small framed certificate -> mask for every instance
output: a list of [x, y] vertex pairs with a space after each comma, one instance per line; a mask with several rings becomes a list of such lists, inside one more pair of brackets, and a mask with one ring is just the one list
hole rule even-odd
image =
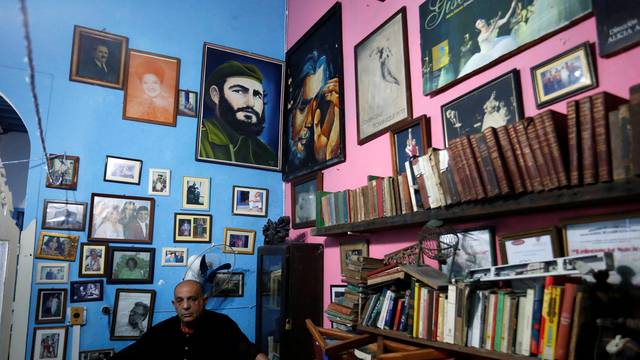
[[501, 237], [500, 242], [501, 259], [502, 264], [518, 264], [530, 262], [550, 260], [557, 257], [562, 256], [562, 249], [560, 245], [559, 233], [556, 227], [550, 227], [505, 235]]

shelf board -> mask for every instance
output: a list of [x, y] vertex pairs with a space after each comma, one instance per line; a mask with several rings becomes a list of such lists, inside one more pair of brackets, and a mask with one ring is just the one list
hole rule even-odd
[[474, 358], [493, 359], [532, 359], [531, 357], [515, 354], [505, 353], [470, 347], [441, 342], [429, 341], [425, 339], [417, 338], [408, 336], [405, 332], [392, 331], [358, 325], [357, 329], [361, 331], [411, 343], [449, 351], [457, 353], [470, 355]]
[[334, 225], [311, 229], [311, 235], [318, 236], [340, 236], [352, 233], [362, 233], [383, 231], [399, 227], [422, 225], [431, 219], [448, 220], [452, 222], [485, 219], [500, 216], [559, 209], [590, 205], [598, 205], [614, 203], [620, 200], [627, 202], [631, 200], [640, 199], [640, 178], [634, 177], [622, 181], [599, 184], [518, 195], [500, 197], [465, 203], [447, 207], [418, 211], [407, 214], [364, 221], [354, 223]]

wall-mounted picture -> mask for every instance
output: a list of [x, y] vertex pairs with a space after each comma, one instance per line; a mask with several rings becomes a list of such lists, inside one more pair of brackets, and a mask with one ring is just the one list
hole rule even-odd
[[[238, 254], [247, 254], [252, 255], [254, 251], [256, 231], [252, 230], [232, 228], [224, 228], [224, 244], [226, 245], [223, 251], [226, 252], [232, 252]], [[232, 249], [228, 249], [228, 247]]]
[[85, 281], [72, 281], [70, 284], [70, 303], [80, 302], [101, 301], [103, 300], [104, 284], [104, 280], [89, 280]]
[[109, 359], [115, 355], [114, 349], [98, 349], [94, 350], [87, 350], [79, 352], [79, 360], [105, 360]]
[[285, 147], [283, 165], [283, 177], [285, 181], [323, 169], [345, 161], [345, 142], [342, 37], [341, 3], [337, 2], [286, 52], [286, 57], [285, 118], [283, 145]]
[[155, 298], [155, 290], [131, 289], [116, 289], [116, 294], [113, 313], [113, 320], [111, 324], [110, 340], [134, 340], [139, 338], [152, 326], [152, 322]]
[[197, 117], [198, 109], [198, 93], [194, 91], [180, 89], [178, 97], [178, 115], [190, 117]]
[[279, 60], [205, 42], [203, 49], [202, 72], [201, 79], [199, 124], [197, 130], [196, 160], [277, 171], [281, 169], [283, 89], [284, 63]]
[[340, 241], [340, 258], [341, 274], [344, 274], [344, 270], [347, 269], [347, 262], [353, 257], [358, 256], [362, 256], [366, 257], [369, 256], [369, 240], [352, 240], [348, 241]]
[[188, 250], [186, 247], [162, 247], [162, 257], [161, 266], [187, 266]]
[[445, 141], [447, 145], [453, 139], [466, 135], [476, 134], [489, 127], [495, 128], [521, 120], [524, 116], [519, 74], [519, 70], [515, 69], [477, 88], [442, 106], [441, 112], [445, 134]]
[[315, 226], [316, 220], [316, 191], [323, 191], [323, 175], [321, 171], [316, 173], [307, 175], [303, 177], [295, 179], [291, 184], [292, 193], [291, 200], [292, 219], [291, 224], [294, 229], [311, 227]]
[[70, 74], [70, 80], [108, 87], [122, 89], [124, 84], [125, 64], [128, 46], [128, 38], [123, 36], [108, 33], [76, 25], [74, 27], [73, 44], [71, 57]]
[[489, 2], [485, 0], [459, 1], [445, 6], [438, 0], [426, 0], [419, 6], [423, 91], [426, 95], [453, 83], [457, 80], [494, 64], [519, 50], [529, 47], [574, 22], [585, 17], [592, 9], [591, 0], [567, 0], [563, 1], [543, 0], [497, 0]]
[[81, 243], [80, 254], [79, 277], [101, 277], [106, 276], [107, 266], [108, 268], [107, 262], [108, 246], [103, 244], [87, 243]]
[[640, 2], [636, 1], [620, 0], [594, 0], [593, 4], [597, 30], [599, 55], [602, 57], [608, 57], [634, 47], [640, 44], [640, 10]]
[[49, 176], [46, 176], [46, 187], [53, 188], [57, 188], [71, 190], [75, 190], [77, 187], [79, 164], [79, 157], [77, 156], [51, 154], [48, 158], [48, 162]]
[[92, 241], [119, 242], [148, 243], [152, 243], [155, 202], [154, 198], [93, 193], [91, 197], [91, 204], [89, 220], [89, 230], [88, 239]]
[[44, 323], [51, 323], [64, 322], [66, 313], [67, 289], [61, 289], [57, 288], [55, 289], [38, 289], [36, 311], [35, 323], [39, 324]]
[[612, 252], [615, 270], [611, 272], [608, 279], [608, 283], [640, 286], [640, 237], [640, 212], [614, 214], [585, 217], [563, 221], [564, 249], [566, 256], [580, 255], [606, 251]]
[[215, 275], [213, 288], [211, 297], [244, 297], [244, 273], [240, 272], [220, 272]]
[[391, 144], [391, 150], [393, 166], [393, 171], [394, 177], [406, 172], [404, 164], [408, 161], [426, 154], [428, 149], [431, 145], [431, 134], [429, 120], [426, 115], [421, 115], [408, 124], [396, 130], [390, 132]]
[[67, 283], [68, 281], [69, 263], [49, 262], [40, 262], [37, 264], [36, 277], [36, 283]]
[[455, 259], [452, 257], [448, 258], [446, 264], [442, 266], [442, 272], [448, 275], [451, 271], [451, 279], [457, 279], [464, 278], [468, 270], [479, 268], [488, 267], [496, 265], [495, 251], [494, 248], [495, 241], [493, 229], [492, 228], [464, 231], [453, 234], [445, 234], [440, 236], [449, 238], [441, 241], [450, 241], [452, 236], [457, 237], [458, 243], [458, 251], [456, 252]]
[[104, 176], [104, 181], [132, 184], [140, 184], [141, 173], [142, 169], [142, 160], [132, 159], [107, 155], [106, 158]]
[[502, 265], [509, 264], [518, 264], [539, 261], [544, 261], [553, 259], [562, 256], [562, 247], [558, 231], [555, 227], [534, 230], [505, 235], [501, 237], [499, 245], [500, 245], [501, 257]]
[[138, 50], [130, 49], [126, 83], [124, 89], [124, 96], [123, 119], [140, 121], [169, 126], [175, 126], [176, 121], [178, 98], [178, 89], [180, 69], [180, 59], [173, 57], [146, 52]]
[[233, 215], [241, 215], [263, 217], [267, 217], [268, 205], [268, 189], [238, 186], [233, 186], [233, 204], [232, 211]]
[[201, 210], [209, 210], [210, 178], [204, 178], [185, 176], [183, 177], [182, 192], [182, 209]]
[[125, 247], [109, 247], [109, 270], [107, 276], [107, 283], [112, 284], [148, 284], [153, 283], [155, 252], [155, 248]]
[[34, 327], [33, 333], [32, 354], [32, 360], [66, 360], [66, 348], [67, 326], [61, 326], [59, 327]]
[[[332, 303], [336, 302], [341, 304], [344, 298], [345, 292], [347, 286], [343, 285], [335, 285], [331, 284], [330, 287], [330, 302]], [[341, 324], [331, 321], [331, 328], [341, 329], [346, 331], [347, 330], [351, 330], [353, 327]]]
[[596, 87], [597, 85], [597, 78], [592, 59], [590, 44], [586, 42], [531, 68], [531, 73], [533, 81], [536, 103], [537, 108], [541, 108]]
[[43, 229], [59, 230], [84, 231], [85, 227], [87, 202], [76, 202], [57, 200], [45, 200], [43, 208], [43, 219], [41, 227]]
[[356, 86], [357, 115], [358, 125], [358, 144], [361, 145], [379, 136], [391, 128], [400, 124], [404, 121], [410, 121], [412, 116], [411, 105], [411, 95], [407, 38], [406, 7], [403, 7], [355, 46]]
[[174, 218], [174, 242], [186, 242], [207, 243], [211, 242], [212, 215], [208, 214], [199, 214], [175, 213]]
[[36, 258], [45, 259], [71, 261], [75, 261], [79, 239], [80, 236], [42, 231], [39, 238], [35, 255]]
[[170, 196], [170, 191], [171, 169], [162, 169], [150, 168], [149, 171], [148, 190], [148, 194], [151, 195]]

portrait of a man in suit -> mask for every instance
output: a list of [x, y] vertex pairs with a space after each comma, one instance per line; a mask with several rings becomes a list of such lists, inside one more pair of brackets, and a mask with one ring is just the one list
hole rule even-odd
[[124, 229], [124, 234], [126, 239], [141, 240], [145, 240], [148, 238], [149, 216], [149, 211], [147, 206], [139, 206], [136, 210], [136, 217], [131, 219], [126, 225]]
[[128, 38], [104, 32], [82, 27], [76, 26], [74, 30], [73, 52], [72, 52], [70, 80], [82, 82], [121, 89], [124, 83], [124, 71], [126, 54], [128, 46]]

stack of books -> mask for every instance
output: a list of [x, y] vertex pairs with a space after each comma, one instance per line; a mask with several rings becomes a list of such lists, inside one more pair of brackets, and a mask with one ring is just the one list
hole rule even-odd
[[350, 256], [345, 262], [346, 267], [342, 271], [342, 281], [350, 285], [360, 286], [367, 284], [367, 274], [384, 266], [383, 260], [375, 258], [362, 256]]
[[325, 312], [329, 320], [335, 324], [339, 325], [336, 327], [347, 330], [358, 324], [361, 300], [360, 301], [361, 295], [356, 291], [347, 292], [348, 288], [347, 288], [343, 297], [337, 299], [328, 306]]

